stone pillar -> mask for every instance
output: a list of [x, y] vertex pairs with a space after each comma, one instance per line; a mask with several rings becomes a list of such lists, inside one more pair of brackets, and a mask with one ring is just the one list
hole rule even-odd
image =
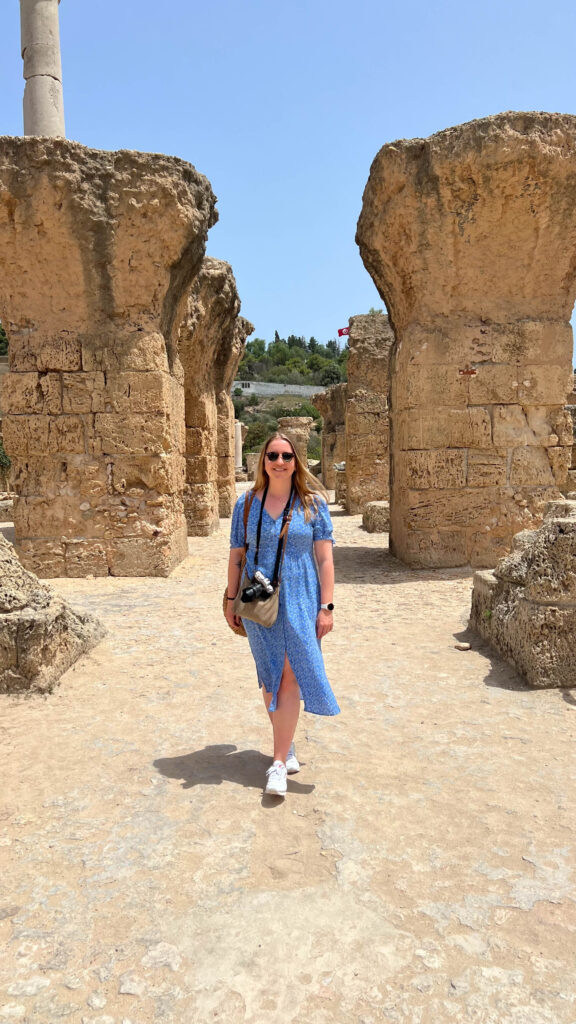
[[278, 428], [279, 432], [286, 435], [289, 439], [298, 453], [305, 466], [307, 466], [308, 454], [308, 443], [312, 426], [314, 422], [313, 417], [283, 417], [278, 419]]
[[566, 486], [566, 491], [570, 493], [576, 492], [576, 374], [573, 380], [573, 389], [571, 393], [568, 397], [568, 403], [567, 407], [571, 417], [572, 423], [573, 439], [571, 465], [568, 474], [568, 478]]
[[390, 357], [395, 337], [387, 317], [382, 312], [350, 317], [348, 372], [345, 413], [346, 509], [349, 514], [361, 513], [368, 502], [388, 499], [390, 467], [389, 446], [389, 416], [388, 403], [390, 384]]
[[566, 404], [572, 365], [572, 331], [569, 322], [576, 293], [576, 209], [573, 192], [573, 170], [576, 157], [576, 118], [572, 115], [507, 113], [446, 130], [425, 140], [400, 141], [384, 147], [375, 158], [365, 192], [357, 235], [362, 257], [388, 308], [397, 339], [392, 375], [391, 398], [392, 461], [391, 472], [391, 551], [412, 566], [492, 566], [508, 550], [515, 532], [540, 524], [547, 501], [558, 498], [569, 466], [572, 431]]
[[[219, 512], [221, 517], [230, 517], [236, 500], [235, 477], [235, 452], [234, 431], [235, 414], [230, 392], [237, 370], [245, 351], [247, 338], [254, 330], [254, 326], [245, 317], [237, 316], [227, 343], [221, 346], [216, 365], [216, 395], [218, 423], [218, 476]], [[242, 423], [242, 446], [248, 428]]]
[[311, 401], [321, 414], [323, 419], [321, 439], [322, 446], [321, 463], [322, 480], [326, 489], [335, 489], [336, 483], [336, 471], [333, 464], [345, 461], [346, 455], [345, 424], [345, 408], [347, 385], [342, 382], [312, 396]]
[[236, 472], [241, 472], [243, 464], [242, 457], [242, 448], [243, 444], [242, 435], [242, 425], [239, 421], [235, 421], [234, 427], [235, 429], [235, 468]]
[[185, 470], [183, 369], [178, 357], [177, 337], [189, 288], [202, 263], [207, 230], [214, 221], [214, 198], [209, 183], [191, 165], [175, 158], [130, 152], [106, 153], [56, 138], [0, 139], [0, 306], [9, 338], [10, 373], [5, 376], [2, 395], [4, 443], [12, 462], [11, 480], [18, 497], [13, 508], [17, 551], [24, 565], [41, 576], [128, 575], [166, 575], [188, 553], [182, 497]]
[[179, 350], [184, 370], [186, 422], [186, 486], [184, 494], [184, 506], [189, 535], [209, 535], [219, 526], [221, 474], [226, 473], [226, 486], [232, 488], [232, 506], [235, 500], [232, 426], [234, 415], [233, 405], [228, 392], [244, 351], [246, 338], [254, 327], [239, 316], [240, 302], [232, 269], [228, 263], [206, 257], [190, 291], [186, 315], [180, 329]]
[[24, 136], [37, 135], [59, 137], [65, 137], [65, 130], [59, 28], [59, 0], [20, 0], [21, 24], [21, 51], [24, 64], [23, 73], [26, 82], [23, 102]]

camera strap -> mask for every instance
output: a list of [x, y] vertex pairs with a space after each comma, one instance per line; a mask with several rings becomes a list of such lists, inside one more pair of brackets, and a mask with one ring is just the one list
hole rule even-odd
[[[283, 556], [283, 552], [287, 539], [287, 523], [289, 525], [297, 492], [295, 490], [293, 482], [290, 493], [282, 514], [282, 526], [280, 532], [273, 576], [271, 582], [275, 587], [279, 581], [279, 573]], [[257, 529], [254, 563], [257, 567], [261, 534], [262, 522], [264, 507], [268, 491], [268, 485], [266, 485], [262, 497]]]

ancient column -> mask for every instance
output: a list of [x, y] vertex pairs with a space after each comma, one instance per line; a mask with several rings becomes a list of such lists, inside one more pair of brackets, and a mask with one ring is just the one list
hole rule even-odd
[[58, 8], [60, 0], [20, 0], [21, 24], [21, 48], [24, 65], [23, 74], [26, 81], [23, 103], [24, 125], [24, 135], [65, 136], [65, 132]]
[[240, 301], [232, 269], [227, 262], [206, 257], [190, 291], [185, 318], [180, 328], [179, 351], [184, 370], [186, 437], [186, 485], [184, 493], [184, 506], [189, 535], [208, 535], [218, 527], [220, 511], [220, 493], [225, 490], [232, 506], [235, 500], [234, 445], [233, 428], [234, 410], [229, 391], [238, 365], [244, 352], [246, 338], [253, 328], [244, 318], [239, 317]]
[[11, 479], [16, 495], [14, 518], [17, 551], [24, 565], [41, 576], [128, 575], [166, 575], [188, 552], [182, 496], [185, 478], [183, 370], [178, 357], [177, 336], [190, 286], [203, 260], [207, 230], [215, 220], [214, 197], [208, 181], [189, 164], [176, 158], [131, 152], [103, 153], [61, 139], [0, 137], [0, 311], [9, 339], [10, 372], [4, 377], [2, 396], [4, 445], [12, 460]]
[[305, 466], [307, 466], [308, 453], [308, 443], [312, 426], [314, 422], [313, 417], [282, 417], [278, 419], [278, 428], [279, 432], [286, 435], [289, 439], [298, 453]]
[[345, 409], [347, 384], [342, 382], [312, 396], [311, 401], [321, 414], [323, 421], [321, 440], [322, 447], [321, 462], [322, 481], [327, 489], [334, 489], [336, 484], [336, 471], [333, 464], [343, 462], [346, 458], [345, 427]]
[[576, 294], [576, 208], [573, 183], [576, 154], [576, 116], [509, 112], [446, 130], [426, 139], [404, 140], [383, 147], [373, 162], [356, 235], [363, 259], [388, 307], [397, 340], [391, 383], [391, 548], [397, 556], [412, 566], [492, 566], [509, 548], [515, 532], [539, 526], [548, 500], [558, 498], [567, 476], [573, 434], [565, 400], [571, 386], [572, 332], [569, 322]]
[[389, 414], [388, 403], [390, 384], [390, 358], [395, 337], [386, 315], [377, 312], [350, 318], [348, 372], [345, 413], [346, 509], [349, 514], [361, 513], [368, 502], [388, 499], [390, 467], [389, 448]]

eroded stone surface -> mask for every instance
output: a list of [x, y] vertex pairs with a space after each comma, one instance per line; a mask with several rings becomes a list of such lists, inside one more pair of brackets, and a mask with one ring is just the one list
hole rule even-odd
[[324, 485], [327, 489], [334, 489], [336, 484], [336, 473], [335, 464], [346, 460], [345, 414], [346, 406], [347, 383], [340, 383], [312, 396], [311, 401], [321, 414], [323, 421], [321, 439], [322, 446], [321, 453], [321, 474]]
[[384, 500], [389, 497], [389, 476], [390, 472], [389, 441], [390, 434], [388, 401], [390, 386], [390, 363], [394, 335], [387, 316], [379, 312], [350, 318], [345, 414], [346, 508], [351, 515], [361, 512], [367, 502]]
[[241, 305], [232, 269], [226, 262], [206, 257], [190, 292], [186, 315], [180, 329], [179, 353], [184, 368], [186, 433], [186, 485], [184, 495], [184, 506], [189, 535], [207, 535], [217, 528], [220, 514], [229, 516], [235, 499], [234, 440], [234, 411], [229, 392], [245, 348], [246, 339], [255, 328], [239, 314]]
[[52, 689], [63, 673], [84, 653], [90, 650], [104, 635], [104, 629], [95, 617], [89, 614], [74, 612], [62, 598], [21, 565], [12, 546], [0, 533], [0, 694], [28, 691], [46, 691]]
[[[547, 500], [559, 497], [570, 466], [571, 422], [565, 406], [572, 379], [572, 331], [569, 322], [576, 292], [576, 277], [571, 255], [576, 245], [576, 186], [572, 170], [576, 149], [576, 119], [571, 115], [508, 113], [451, 128], [427, 139], [403, 140], [384, 147], [374, 158], [357, 234], [363, 259], [389, 309], [398, 342], [392, 373], [391, 409], [393, 441], [391, 547], [408, 564], [436, 566], [468, 564], [491, 567], [509, 549], [515, 532], [540, 524]], [[435, 491], [443, 508], [442, 522], [421, 515], [422, 506], [435, 507]], [[467, 523], [466, 511], [472, 502], [484, 509]], [[438, 465], [445, 481], [435, 485], [434, 478]]]
[[535, 531], [523, 531], [514, 538], [513, 549], [493, 570], [475, 574], [470, 625], [517, 668], [532, 687], [570, 687], [576, 685], [576, 501], [564, 500], [550, 502], [543, 524]]
[[1, 138], [0, 147], [0, 261], [0, 311], [10, 338], [10, 372], [4, 377], [2, 397], [4, 442], [13, 463], [12, 482], [18, 495], [14, 515], [17, 550], [24, 564], [42, 576], [91, 575], [166, 575], [186, 552], [186, 528], [182, 503], [184, 479], [184, 405], [183, 374], [177, 351], [177, 336], [189, 287], [203, 260], [207, 230], [215, 220], [214, 198], [208, 181], [190, 165], [175, 158], [131, 152], [104, 153], [56, 138]]
[[362, 523], [365, 530], [370, 533], [379, 533], [388, 532], [390, 527], [390, 508], [389, 501], [369, 501], [364, 507], [362, 514]]
[[278, 431], [288, 437], [306, 467], [308, 456], [308, 444], [312, 427], [314, 422], [313, 417], [300, 417], [282, 417], [278, 419]]

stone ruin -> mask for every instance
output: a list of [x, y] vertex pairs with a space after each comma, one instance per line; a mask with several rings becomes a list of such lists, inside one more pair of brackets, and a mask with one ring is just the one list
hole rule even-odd
[[5, 376], [2, 397], [4, 442], [12, 461], [12, 480], [18, 495], [14, 510], [16, 548], [22, 563], [42, 577], [101, 575], [166, 575], [187, 554], [187, 533], [182, 497], [185, 477], [184, 376], [178, 353], [178, 334], [190, 288], [203, 260], [207, 231], [216, 219], [211, 184], [189, 164], [177, 158], [123, 151], [113, 153], [93, 150], [59, 138], [0, 138], [0, 315], [10, 339], [10, 372]]
[[23, 691], [49, 691], [62, 674], [83, 654], [92, 649], [105, 633], [99, 621], [89, 615], [74, 612], [67, 603], [20, 564], [13, 548], [0, 533], [0, 693], [15, 693]]
[[373, 162], [356, 234], [362, 258], [388, 308], [396, 336], [391, 389], [391, 551], [409, 566], [493, 566], [509, 549], [518, 530], [539, 526], [548, 501], [560, 498], [571, 463], [573, 436], [566, 400], [572, 386], [572, 331], [569, 323], [576, 293], [576, 188], [574, 172], [576, 153], [576, 116], [541, 113], [506, 113], [443, 131], [427, 139], [403, 140], [383, 147]]
[[287, 436], [293, 445], [304, 465], [307, 466], [308, 458], [308, 445], [311, 431], [314, 421], [312, 417], [282, 417], [278, 419], [278, 431]]
[[573, 389], [571, 393], [568, 397], [568, 401], [567, 408], [572, 420], [573, 442], [570, 468], [568, 472], [568, 479], [566, 487], [566, 491], [576, 491], [576, 373], [573, 380]]
[[367, 502], [384, 500], [389, 497], [390, 460], [389, 455], [389, 420], [388, 399], [390, 384], [390, 361], [394, 335], [387, 316], [380, 312], [351, 317], [349, 323], [349, 350], [345, 409], [346, 481], [345, 507], [349, 514], [361, 513]]
[[345, 461], [346, 455], [345, 417], [347, 383], [335, 384], [327, 389], [312, 396], [311, 401], [314, 406], [321, 414], [323, 421], [321, 440], [321, 473], [324, 486], [328, 489], [335, 489], [336, 483], [336, 472], [335, 465]]
[[573, 687], [576, 682], [576, 501], [564, 499], [549, 503], [544, 522], [536, 531], [522, 531], [514, 537], [512, 552], [499, 561], [494, 571], [475, 572], [470, 626], [485, 639], [525, 677], [529, 685], [536, 688], [555, 687]]
[[208, 535], [219, 527], [219, 515], [230, 516], [235, 501], [234, 428], [234, 409], [230, 394], [230, 389], [245, 348], [246, 339], [254, 330], [253, 325], [239, 315], [240, 302], [232, 269], [226, 262], [206, 257], [191, 288], [186, 315], [180, 329], [179, 352], [184, 370], [186, 442], [186, 484], [184, 494], [184, 507], [189, 535]]

